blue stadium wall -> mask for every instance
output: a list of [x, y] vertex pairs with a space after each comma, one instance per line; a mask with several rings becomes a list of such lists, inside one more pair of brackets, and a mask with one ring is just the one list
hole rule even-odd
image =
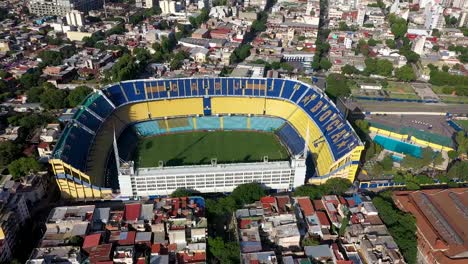
[[85, 99], [71, 121], [67, 124], [50, 160], [57, 182], [65, 197], [92, 199], [111, 198], [112, 194], [105, 168], [108, 154], [113, 142], [114, 134], [118, 137], [127, 126], [147, 120], [194, 116], [214, 116], [237, 115], [277, 117], [284, 120], [304, 139], [308, 138], [308, 144], [316, 169], [316, 175], [308, 180], [312, 183], [319, 184], [332, 177], [342, 177], [353, 181], [357, 170], [360, 157], [364, 147], [350, 125], [333, 103], [322, 91], [313, 86], [294, 80], [267, 78], [201, 78], [162, 79], [158, 80], [134, 80], [112, 84], [94, 92]]

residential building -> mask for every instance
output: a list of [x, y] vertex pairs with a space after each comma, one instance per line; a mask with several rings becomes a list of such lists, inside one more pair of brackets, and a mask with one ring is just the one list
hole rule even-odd
[[77, 10], [82, 12], [86, 12], [97, 9], [101, 8], [103, 4], [103, 0], [29, 0], [28, 5], [29, 11], [34, 14], [41, 16], [53, 15], [60, 16], [65, 16], [73, 10]]

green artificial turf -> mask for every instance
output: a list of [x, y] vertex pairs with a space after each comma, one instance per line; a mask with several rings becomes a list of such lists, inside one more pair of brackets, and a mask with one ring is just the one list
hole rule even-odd
[[241, 131], [216, 131], [214, 132], [194, 132], [169, 134], [145, 138], [141, 139], [138, 145], [135, 160], [138, 167], [157, 167], [160, 160], [164, 161], [165, 166], [210, 164], [212, 158], [217, 158], [217, 163], [251, 162], [262, 161], [264, 156], [268, 156], [270, 161], [277, 160], [287, 160], [289, 157], [288, 151], [280, 142], [274, 133], [249, 132]]

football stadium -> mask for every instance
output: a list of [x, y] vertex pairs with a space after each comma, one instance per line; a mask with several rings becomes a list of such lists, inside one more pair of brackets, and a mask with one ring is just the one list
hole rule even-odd
[[59, 187], [65, 197], [79, 199], [98, 199], [144, 197], [169, 194], [178, 188], [187, 188], [205, 192], [230, 192], [239, 184], [256, 181], [270, 188], [278, 190], [289, 190], [306, 183], [320, 184], [332, 177], [342, 177], [354, 181], [363, 146], [353, 129], [330, 99], [317, 87], [296, 80], [267, 78], [199, 77], [192, 78], [133, 80], [112, 84], [95, 91], [84, 100], [66, 126], [54, 150], [50, 161]]

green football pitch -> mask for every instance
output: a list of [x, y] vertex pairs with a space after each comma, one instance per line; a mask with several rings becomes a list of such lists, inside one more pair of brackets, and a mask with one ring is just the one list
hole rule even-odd
[[280, 160], [287, 160], [289, 156], [287, 149], [282, 145], [274, 133], [268, 133], [237, 131], [216, 131], [214, 132], [197, 132], [170, 134], [152, 137], [144, 138], [140, 141], [137, 148], [135, 160], [138, 167], [157, 167], [160, 160], [164, 161], [165, 166], [195, 165], [204, 164], [210, 164], [212, 158], [216, 158], [218, 163], [249, 162], [262, 161], [264, 156], [268, 156], [269, 161]]

